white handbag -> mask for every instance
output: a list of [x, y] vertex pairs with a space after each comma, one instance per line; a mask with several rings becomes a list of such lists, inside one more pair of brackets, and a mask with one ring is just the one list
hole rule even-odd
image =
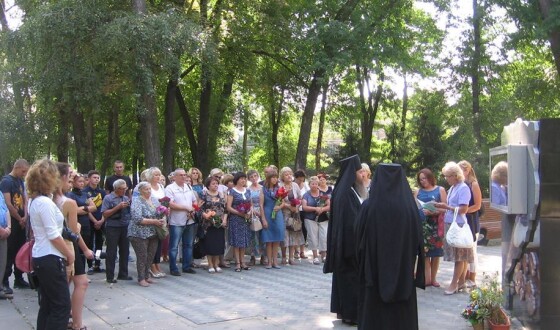
[[459, 208], [457, 206], [454, 210], [453, 219], [452, 223], [446, 235], [447, 243], [451, 246], [455, 248], [469, 248], [473, 247], [473, 237], [469, 225], [465, 222], [461, 228], [457, 223], [456, 220], [458, 213]]

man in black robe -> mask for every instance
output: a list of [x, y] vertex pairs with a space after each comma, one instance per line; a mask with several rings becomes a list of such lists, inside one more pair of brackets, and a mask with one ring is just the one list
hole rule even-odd
[[333, 273], [331, 297], [331, 312], [337, 313], [337, 318], [348, 324], [356, 324], [357, 318], [357, 301], [358, 295], [357, 268], [354, 239], [354, 227], [361, 204], [367, 196], [367, 192], [364, 182], [360, 160], [357, 154], [341, 161], [340, 173], [337, 180], [332, 194], [331, 205], [331, 219], [328, 227], [327, 238], [327, 257], [324, 268], [324, 273]]
[[[423, 239], [418, 209], [401, 165], [395, 164], [383, 164], [378, 166], [373, 180], [369, 198], [363, 204], [357, 221], [355, 234], [357, 251], [359, 288], [358, 325], [360, 329], [400, 329], [407, 330], [418, 329], [416, 287], [424, 288], [424, 268]], [[415, 262], [417, 265], [415, 278]]]

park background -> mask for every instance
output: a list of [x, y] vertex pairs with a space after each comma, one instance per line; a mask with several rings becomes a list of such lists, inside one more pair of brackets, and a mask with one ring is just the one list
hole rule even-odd
[[199, 167], [205, 175], [215, 166], [226, 171], [260, 169], [269, 164], [305, 169], [312, 174], [319, 170], [336, 173], [338, 160], [357, 152], [366, 163], [401, 162], [411, 178], [417, 170], [427, 166], [438, 172], [446, 161], [468, 159], [476, 169], [483, 188], [488, 186], [488, 149], [499, 145], [502, 128], [519, 117], [529, 120], [559, 116], [560, 4], [551, 0], [326, 0], [322, 1], [294, 0], [130, 0], [0, 0], [0, 165], [7, 173], [16, 158], [32, 160], [45, 156], [73, 163], [80, 173], [96, 168], [103, 174], [111, 174], [113, 160], [122, 159], [127, 165], [127, 173], [136, 173], [149, 166], [159, 166], [166, 175], [176, 167]]

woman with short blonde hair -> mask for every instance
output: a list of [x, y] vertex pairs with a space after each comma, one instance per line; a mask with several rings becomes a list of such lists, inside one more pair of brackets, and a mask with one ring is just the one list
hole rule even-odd
[[[436, 208], [441, 209], [445, 211], [445, 235], [453, 222], [454, 210], [458, 208], [458, 213], [456, 221], [459, 226], [468, 225], [466, 217], [469, 202], [471, 198], [470, 190], [464, 182], [464, 175], [459, 165], [454, 162], [447, 162], [443, 168], [442, 172], [446, 180], [451, 187], [448, 192], [447, 203], [441, 202], [435, 204]], [[455, 263], [452, 281], [448, 287], [444, 292], [447, 296], [453, 294], [466, 288], [465, 278], [464, 276], [469, 263], [473, 262], [473, 258], [472, 247], [468, 248], [457, 248], [450, 246], [444, 239], [444, 261], [450, 261]]]

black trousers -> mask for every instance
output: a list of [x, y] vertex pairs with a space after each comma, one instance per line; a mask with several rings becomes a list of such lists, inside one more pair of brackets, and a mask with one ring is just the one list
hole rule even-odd
[[22, 279], [22, 273], [15, 265], [15, 257], [17, 253], [21, 247], [26, 241], [26, 236], [25, 229], [20, 226], [17, 220], [12, 222], [12, 231], [8, 239], [7, 260], [5, 272], [3, 280], [4, 285], [9, 284], [9, 278], [12, 274], [12, 267], [14, 268], [13, 272], [16, 280]]
[[110, 280], [114, 279], [115, 271], [115, 264], [117, 252], [117, 246], [119, 251], [119, 270], [118, 277], [127, 277], [128, 275], [129, 241], [127, 235], [127, 227], [106, 227], [105, 232], [107, 249], [106, 250], [106, 278]]
[[67, 281], [65, 265], [65, 260], [58, 256], [52, 255], [49, 255], [37, 258], [33, 258], [33, 267], [36, 274], [39, 279], [39, 286], [38, 290], [39, 298], [39, 310], [37, 318], [37, 330], [62, 330], [67, 328], [71, 305], [70, 295]]
[[[98, 250], [102, 250], [103, 248], [104, 237], [103, 230], [101, 229], [95, 229], [92, 225], [90, 233], [90, 242], [92, 243], [92, 247], [90, 247], [94, 253]], [[99, 267], [100, 265], [100, 259], [95, 259], [95, 263], [94, 261], [95, 266]], [[88, 267], [92, 267], [92, 260], [88, 260]]]

